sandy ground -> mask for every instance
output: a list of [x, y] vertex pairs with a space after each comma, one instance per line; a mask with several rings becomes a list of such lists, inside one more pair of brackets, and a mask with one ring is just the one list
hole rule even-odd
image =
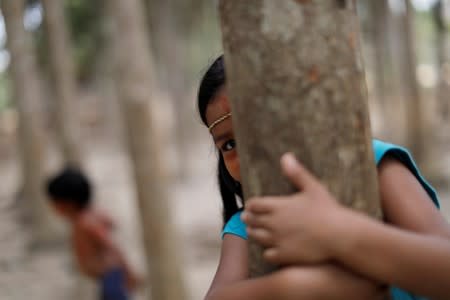
[[[39, 249], [28, 248], [30, 237], [27, 228], [20, 221], [17, 208], [12, 204], [19, 176], [17, 164], [12, 160], [0, 161], [0, 177], [2, 181], [0, 192], [0, 299], [11, 300], [45, 299], [50, 300], [73, 299], [95, 299], [96, 292], [94, 284], [76, 274], [68, 249], [65, 244]], [[187, 177], [174, 183], [171, 188], [171, 200], [170, 205], [173, 219], [179, 234], [178, 244], [183, 262], [186, 284], [192, 299], [201, 299], [209, 285], [218, 261], [220, 241], [219, 237], [220, 227], [220, 205], [215, 180], [215, 153], [208, 141], [182, 156], [189, 158]], [[137, 213], [132, 186], [132, 182], [129, 162], [122, 148], [117, 145], [95, 145], [95, 151], [86, 150], [85, 156], [89, 172], [97, 188], [96, 193], [97, 205], [111, 214], [118, 223], [117, 240], [135, 267], [143, 272], [144, 264]], [[442, 191], [442, 200], [443, 211], [450, 220], [450, 191]], [[137, 299], [146, 298], [142, 293]], [[169, 161], [175, 161], [172, 154]]]

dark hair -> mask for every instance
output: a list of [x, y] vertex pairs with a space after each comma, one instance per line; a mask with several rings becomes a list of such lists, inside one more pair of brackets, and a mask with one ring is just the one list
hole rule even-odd
[[91, 199], [91, 186], [88, 179], [80, 170], [66, 166], [66, 168], [47, 181], [47, 193], [51, 201], [58, 203], [68, 203], [72, 204], [79, 209], [83, 209], [90, 205]]
[[[204, 124], [207, 126], [206, 115], [206, 111], [208, 106], [220, 89], [226, 83], [225, 69], [223, 55], [221, 55], [211, 65], [206, 72], [201, 81], [198, 93], [198, 108], [200, 116]], [[240, 183], [234, 180], [226, 168], [222, 154], [219, 151], [218, 166], [218, 177], [219, 185], [223, 206], [223, 220], [225, 224], [235, 213], [239, 211], [239, 208], [236, 196], [239, 196], [242, 200], [242, 189]]]

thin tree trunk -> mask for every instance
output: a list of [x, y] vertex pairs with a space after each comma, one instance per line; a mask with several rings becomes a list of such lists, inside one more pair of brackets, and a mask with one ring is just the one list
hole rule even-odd
[[150, 57], [148, 38], [146, 31], [141, 0], [114, 0], [111, 2], [117, 25], [116, 44], [118, 48], [118, 60], [117, 85], [120, 97], [122, 101], [129, 148], [133, 164], [139, 206], [141, 215], [151, 288], [152, 299], [159, 300], [188, 299], [183, 284], [177, 252], [175, 234], [168, 207], [169, 201], [161, 150], [156, 128], [152, 121], [152, 113], [149, 109], [155, 109], [156, 105], [151, 105], [150, 100], [152, 89], [152, 65]]
[[374, 50], [374, 71], [375, 93], [376, 99], [379, 104], [381, 114], [385, 115], [387, 109], [386, 107], [387, 103], [386, 99], [387, 95], [386, 73], [386, 66], [388, 62], [389, 55], [388, 54], [388, 41], [387, 34], [388, 30], [387, 23], [389, 13], [387, 0], [378, 0], [374, 1], [368, 1], [371, 15], [371, 25], [372, 39]]
[[[228, 80], [227, 87], [232, 101], [233, 121], [237, 140], [245, 197], [291, 193], [293, 188], [282, 175], [279, 166], [279, 158], [285, 151], [291, 151], [328, 186], [330, 190], [339, 200], [348, 205], [377, 217], [381, 216], [371, 140], [366, 89], [358, 39], [358, 33], [354, 1], [297, 1], [223, 0], [220, 5]], [[251, 276], [261, 275], [273, 269], [261, 259], [261, 248], [251, 242], [250, 259]]]
[[43, 191], [44, 149], [45, 145], [41, 113], [42, 102], [41, 90], [31, 43], [31, 38], [26, 32], [23, 25], [23, 17], [25, 5], [23, 0], [15, 0], [13, 1], [0, 1], [1, 8], [5, 21], [7, 36], [7, 46], [11, 56], [11, 62], [10, 69], [12, 77], [14, 99], [19, 113], [19, 132], [20, 150], [25, 200], [33, 224], [32, 229], [35, 243], [46, 242], [55, 239], [49, 209], [45, 202]]
[[407, 131], [407, 142], [410, 149], [419, 163], [424, 160], [424, 140], [425, 136], [424, 134], [425, 128], [422, 110], [422, 106], [419, 88], [416, 75], [416, 55], [414, 33], [414, 10], [410, 1], [411, 0], [404, 0], [406, 11], [402, 24], [403, 28], [404, 47], [402, 72], [404, 83], [406, 90], [406, 100], [405, 98], [407, 113], [406, 119]]
[[48, 43], [48, 48], [50, 52], [49, 58], [52, 76], [52, 85], [56, 108], [57, 131], [65, 160], [69, 165], [80, 166], [81, 160], [79, 150], [77, 143], [78, 133], [75, 124], [75, 118], [77, 115], [77, 108], [75, 104], [76, 98], [76, 82], [69, 34], [65, 20], [64, 7], [64, 1], [46, 0], [42, 0], [44, 11], [44, 18]]
[[119, 144], [123, 144], [124, 134], [123, 116], [121, 114], [117, 88], [115, 82], [115, 78], [116, 64], [114, 64], [117, 52], [114, 39], [115, 33], [115, 25], [114, 14], [112, 5], [104, 3], [101, 16], [103, 25], [101, 32], [101, 37], [103, 40], [103, 46], [98, 59], [94, 83], [100, 93], [102, 104], [104, 108], [105, 119], [104, 126], [109, 137]]
[[179, 9], [183, 0], [146, 0], [148, 22], [150, 25], [150, 35], [155, 55], [155, 66], [158, 71], [158, 85], [170, 98], [175, 113], [174, 120], [174, 130], [171, 136], [177, 150], [177, 175], [182, 178], [186, 176], [189, 172], [188, 161], [183, 156], [189, 148], [191, 140], [187, 131], [191, 129], [193, 110], [192, 101], [189, 101], [189, 92], [187, 86], [186, 79], [187, 56], [186, 37], [179, 32], [182, 30], [186, 31], [186, 28], [180, 28], [180, 23], [179, 19], [185, 18], [183, 14], [189, 13]]
[[450, 89], [450, 68], [448, 67], [449, 59], [450, 43], [449, 34], [444, 14], [444, 6], [445, 4], [443, 0], [439, 0], [436, 4], [433, 11], [436, 30], [436, 48], [438, 61], [437, 61], [439, 73], [439, 82], [437, 90], [437, 95], [439, 114], [444, 123], [448, 123], [450, 120], [450, 103], [449, 99]]
[[408, 98], [407, 95], [407, 90], [404, 78], [404, 67], [405, 63], [404, 54], [406, 46], [405, 43], [405, 27], [403, 24], [403, 14], [399, 12], [394, 11], [389, 4], [390, 9], [387, 22], [389, 31], [387, 33], [389, 41], [388, 44], [389, 50], [389, 54], [391, 61], [389, 73], [391, 77], [389, 81], [390, 87], [391, 100], [389, 105], [390, 109], [388, 110], [386, 115], [393, 125], [389, 130], [387, 136], [392, 140], [402, 144], [407, 144], [406, 111], [407, 109], [405, 103]]

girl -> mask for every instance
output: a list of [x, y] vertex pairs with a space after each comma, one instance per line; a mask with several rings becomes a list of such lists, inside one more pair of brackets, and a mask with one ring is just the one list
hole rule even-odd
[[[379, 267], [393, 262], [392, 255], [384, 262], [384, 252], [399, 253], [410, 249], [400, 246], [396, 239], [414, 247], [422, 246], [429, 250], [438, 249], [439, 258], [447, 257], [450, 263], [450, 228], [433, 204], [439, 205], [435, 192], [421, 177], [407, 151], [399, 147], [379, 141], [374, 141], [374, 150], [379, 172], [381, 198], [386, 221], [400, 229], [381, 224], [336, 205], [321, 183], [314, 179], [291, 157], [285, 158], [283, 166], [285, 173], [303, 192], [295, 196], [273, 197], [250, 202], [243, 217], [250, 226], [249, 234], [267, 248], [266, 257], [269, 261], [285, 266], [278, 272], [255, 279], [248, 279], [247, 235], [246, 226], [240, 219], [240, 210], [236, 197], [242, 198], [238, 157], [235, 147], [230, 108], [225, 89], [225, 74], [223, 57], [219, 57], [207, 71], [200, 85], [198, 96], [199, 112], [203, 122], [209, 129], [219, 153], [218, 171], [219, 183], [224, 209], [223, 216], [224, 222], [223, 239], [220, 262], [216, 274], [206, 298], [215, 300], [226, 299], [379, 299], [383, 293], [383, 284], [397, 283], [413, 292], [418, 292], [428, 296], [443, 297], [449, 291], [442, 287], [437, 293], [432, 288], [420, 288], [424, 280], [436, 277], [431, 268], [408, 268], [414, 270], [428, 271], [416, 276], [398, 270], [390, 274], [392, 268]], [[339, 238], [330, 238], [337, 233], [331, 226], [339, 223], [354, 224], [368, 230], [365, 234], [353, 234], [347, 239], [348, 228], [339, 231]], [[394, 300], [419, 299], [415, 296], [397, 288], [390, 288]], [[375, 241], [383, 241], [383, 234], [389, 235], [389, 243], [371, 244], [371, 233], [378, 237]], [[336, 221], [326, 226], [320, 223], [322, 212], [328, 213], [325, 219]], [[400, 236], [415, 233], [413, 237], [421, 241], [410, 244], [410, 236], [404, 237], [392, 236], [391, 231]], [[340, 247], [335, 245], [337, 239], [354, 241], [354, 243]], [[354, 249], [367, 251], [371, 256], [366, 262], [363, 256], [367, 252], [350, 251], [352, 245], [360, 245]], [[450, 266], [438, 275], [450, 277]], [[430, 259], [431, 255], [423, 256], [424, 250], [416, 257]], [[299, 217], [292, 217], [292, 213], [299, 213]], [[339, 261], [339, 266], [329, 261]], [[286, 220], [279, 216], [291, 216]], [[305, 185], [304, 178], [310, 179]], [[414, 264], [418, 261], [407, 261]]]

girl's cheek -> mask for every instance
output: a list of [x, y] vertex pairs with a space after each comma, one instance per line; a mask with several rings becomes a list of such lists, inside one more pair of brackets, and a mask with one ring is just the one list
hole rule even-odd
[[240, 166], [238, 158], [237, 153], [236, 151], [232, 151], [232, 152], [224, 154], [224, 159], [225, 165], [228, 171], [233, 178], [235, 180], [240, 182]]

